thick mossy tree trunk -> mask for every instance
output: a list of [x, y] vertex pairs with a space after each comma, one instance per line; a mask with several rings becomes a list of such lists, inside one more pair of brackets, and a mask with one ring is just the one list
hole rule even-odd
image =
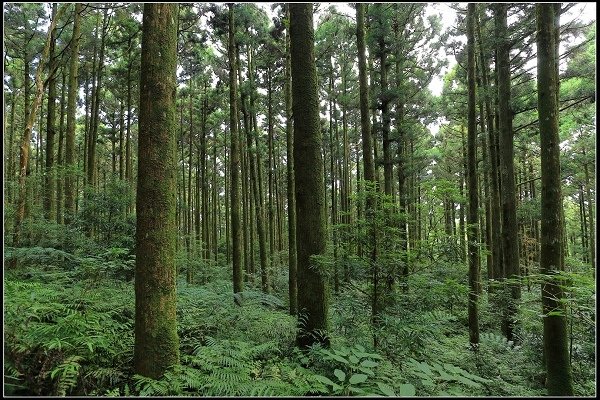
[[468, 201], [467, 229], [469, 272], [469, 301], [468, 306], [469, 336], [471, 345], [479, 344], [478, 301], [479, 269], [478, 234], [478, 200], [476, 142], [477, 134], [476, 130], [475, 89], [475, 54], [474, 49], [475, 45], [474, 34], [475, 3], [469, 3], [467, 11], [467, 65], [468, 87], [468, 117], [467, 150], [467, 167]]
[[235, 25], [233, 4], [229, 4], [229, 35], [228, 52], [230, 69], [229, 72], [230, 96], [230, 121], [231, 143], [231, 186], [230, 190], [231, 210], [231, 227], [233, 271], [233, 286], [234, 294], [243, 291], [242, 245], [240, 213], [240, 161], [237, 112], [237, 69], [235, 53]]
[[76, 105], [78, 94], [78, 71], [79, 37], [82, 6], [80, 3], [76, 3], [74, 21], [70, 60], [69, 75], [69, 88], [67, 98], [67, 120], [65, 146], [65, 186], [64, 190], [65, 204], [65, 223], [70, 224], [73, 220], [75, 212], [75, 166], [75, 136], [76, 114]]
[[318, 89], [314, 50], [313, 7], [310, 3], [290, 3], [290, 38], [293, 112], [294, 118], [294, 162], [297, 223], [298, 297], [298, 308], [300, 329], [297, 338], [297, 344], [304, 348], [318, 342], [329, 346], [329, 339], [327, 335], [327, 290], [324, 276], [318, 261], [312, 257], [326, 254], [326, 211], [324, 205], [325, 197], [323, 181], [323, 161], [321, 153], [322, 143], [320, 127]]
[[287, 144], [286, 148], [287, 152], [287, 194], [288, 216], [288, 253], [289, 275], [289, 293], [290, 315], [297, 315], [297, 258], [296, 235], [296, 210], [294, 173], [293, 142], [292, 99], [291, 64], [289, 24], [289, 3], [285, 7], [286, 12], [287, 28], [286, 36], [285, 81], [286, 132]]
[[540, 132], [541, 166], [541, 246], [540, 269], [546, 276], [542, 285], [542, 292], [544, 336], [544, 349], [547, 375], [546, 384], [549, 396], [574, 396], [569, 356], [565, 309], [561, 301], [564, 297], [561, 281], [556, 274], [564, 269], [564, 255], [562, 251], [562, 201], [560, 171], [560, 160], [558, 110], [557, 53], [555, 45], [555, 12], [553, 4], [537, 4], [536, 9], [537, 30], [538, 78], [537, 86], [538, 92], [538, 105]]
[[171, 366], [179, 363], [179, 341], [177, 333], [176, 308], [176, 275], [175, 260], [177, 229], [175, 215], [176, 201], [176, 112], [175, 103], [176, 85], [178, 4], [155, 4], [144, 4], [142, 42], [140, 89], [137, 200], [136, 205], [137, 215], [135, 286], [136, 305], [135, 328], [134, 366], [137, 374], [157, 379]]
[[508, 340], [513, 340], [513, 335], [516, 323], [517, 303], [521, 296], [520, 281], [517, 222], [516, 215], [516, 194], [514, 172], [514, 157], [512, 123], [512, 111], [510, 107], [511, 88], [510, 61], [510, 44], [508, 36], [507, 19], [508, 3], [496, 4], [495, 13], [495, 21], [497, 44], [498, 98], [498, 113], [499, 149], [502, 219], [502, 255], [505, 277], [512, 279], [507, 288], [511, 293], [506, 295], [507, 301], [504, 311], [502, 329]]

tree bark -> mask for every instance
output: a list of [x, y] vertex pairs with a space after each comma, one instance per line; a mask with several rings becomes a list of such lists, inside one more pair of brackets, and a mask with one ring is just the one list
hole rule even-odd
[[467, 228], [469, 265], [469, 303], [468, 307], [469, 337], [472, 346], [479, 343], [478, 300], [479, 271], [478, 214], [477, 169], [477, 159], [476, 155], [477, 145], [476, 140], [477, 134], [476, 130], [475, 89], [475, 74], [474, 29], [475, 3], [469, 3], [467, 11], [467, 47], [468, 103], [467, 164], [468, 198]]
[[564, 296], [562, 287], [564, 280], [559, 277], [559, 272], [564, 270], [564, 255], [562, 251], [562, 200], [560, 170], [560, 142], [558, 128], [558, 80], [557, 49], [555, 42], [556, 17], [553, 4], [536, 4], [537, 43], [538, 107], [540, 129], [541, 169], [542, 182], [541, 197], [541, 249], [540, 270], [545, 276], [542, 286], [543, 320], [544, 330], [544, 350], [546, 366], [546, 385], [550, 396], [574, 396], [567, 337], [565, 308], [561, 301]]
[[[488, 63], [483, 51], [483, 41], [480, 26], [479, 18], [477, 15], [476, 22], [477, 33], [479, 40], [479, 56], [481, 64], [482, 78], [482, 82], [484, 89], [484, 96], [486, 120], [488, 135], [488, 139], [487, 143], [490, 156], [489, 168], [488, 169], [490, 188], [491, 241], [491, 255], [492, 263], [490, 279], [496, 280], [500, 279], [504, 276], [502, 264], [501, 235], [501, 214], [499, 189], [498, 158], [495, 142], [497, 141], [494, 126], [494, 122], [491, 103], [492, 96], [488, 76]], [[494, 290], [494, 286], [490, 286], [490, 292]]]
[[229, 4], [229, 33], [228, 54], [230, 66], [229, 74], [230, 94], [230, 121], [231, 143], [231, 171], [230, 169], [231, 179], [230, 195], [231, 203], [231, 230], [233, 270], [233, 286], [234, 293], [242, 292], [243, 288], [242, 245], [240, 212], [240, 186], [239, 182], [240, 170], [240, 160], [237, 113], [237, 66], [235, 54], [235, 33], [234, 29], [235, 25], [233, 4]]
[[59, 131], [58, 148], [57, 157], [58, 169], [56, 183], [56, 221], [59, 225], [64, 223], [64, 214], [63, 207], [64, 197], [63, 199], [65, 174], [64, 167], [65, 163], [64, 156], [65, 118], [66, 102], [66, 74], [64, 66], [62, 69], [62, 80], [61, 89]]
[[[365, 250], [369, 255], [370, 269], [372, 272], [374, 284], [378, 279], [377, 254], [377, 232], [375, 224], [375, 218], [377, 183], [373, 151], [373, 138], [369, 115], [369, 88], [367, 82], [367, 70], [365, 48], [365, 29], [364, 25], [365, 17], [365, 3], [357, 3], [356, 7], [358, 62], [359, 69], [360, 109], [362, 146], [366, 196], [365, 217], [367, 219], [368, 231], [368, 239]], [[372, 322], [377, 325], [379, 316], [377, 292], [374, 290], [372, 301]], [[377, 336], [373, 335], [374, 344], [377, 344]]]
[[296, 211], [295, 190], [294, 167], [294, 143], [293, 130], [291, 66], [290, 39], [289, 27], [290, 17], [289, 4], [285, 4], [285, 8], [287, 24], [286, 34], [285, 81], [285, 100], [286, 122], [286, 132], [287, 144], [286, 148], [287, 160], [287, 197], [288, 219], [288, 238], [289, 292], [290, 315], [297, 315], [297, 258], [296, 235]]
[[178, 4], [144, 4], [141, 63], [137, 199], [137, 219], [135, 289], [136, 299], [134, 365], [137, 374], [157, 379], [171, 366], [179, 363], [179, 341], [177, 333], [175, 256], [176, 240], [175, 200], [176, 192], [176, 110], [175, 106], [177, 51], [177, 26]]
[[[56, 132], [55, 120], [56, 118], [56, 87], [57, 61], [54, 54], [56, 43], [56, 33], [52, 30], [50, 39], [49, 58], [48, 95], [47, 100], [48, 104], [47, 109], [47, 117], [46, 130], [47, 134], [46, 145], [46, 154], [44, 178], [44, 215], [47, 220], [52, 221], [56, 219], [55, 174], [53, 169], [54, 159], [54, 140]], [[52, 3], [52, 19], [56, 17], [57, 3]]]
[[298, 276], [298, 301], [300, 329], [297, 338], [297, 344], [302, 348], [306, 348], [318, 342], [328, 347], [329, 341], [327, 333], [327, 289], [324, 277], [320, 271], [322, 267], [314, 257], [325, 254], [326, 246], [326, 211], [324, 207], [323, 166], [319, 111], [318, 87], [314, 51], [313, 8], [312, 4], [290, 3], [290, 39], [293, 111], [294, 119], [294, 162], [296, 190]]
[[495, 16], [497, 44], [498, 96], [499, 148], [502, 218], [502, 246], [505, 277], [513, 280], [508, 286], [510, 293], [510, 299], [506, 305], [502, 323], [504, 332], [508, 340], [513, 340], [513, 333], [516, 325], [517, 303], [521, 296], [518, 245], [518, 239], [516, 213], [516, 196], [514, 172], [514, 159], [512, 121], [512, 111], [510, 107], [510, 87], [511, 81], [509, 59], [510, 46], [508, 38], [507, 19], [508, 4], [501, 3], [496, 5]]

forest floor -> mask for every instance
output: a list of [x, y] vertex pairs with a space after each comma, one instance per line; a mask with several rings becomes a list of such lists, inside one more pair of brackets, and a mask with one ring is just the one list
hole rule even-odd
[[[19, 270], [7, 272], [4, 279], [5, 300], [5, 393], [25, 395], [208, 395], [220, 396], [267, 395], [311, 395], [522, 396], [541, 396], [545, 394], [541, 328], [539, 316], [539, 285], [524, 289], [520, 310], [519, 343], [508, 342], [500, 333], [497, 312], [489, 305], [486, 290], [480, 298], [481, 342], [477, 351], [471, 350], [468, 338], [466, 265], [446, 265], [411, 275], [408, 293], [398, 291], [390, 303], [380, 326], [375, 333], [370, 323], [368, 285], [359, 280], [343, 285], [338, 293], [330, 296], [330, 325], [331, 349], [314, 348], [305, 354], [294, 347], [297, 320], [287, 313], [287, 275], [283, 268], [275, 275], [273, 295], [266, 295], [250, 284], [236, 305], [225, 267], [207, 264], [198, 279], [206, 283], [187, 284], [181, 270], [177, 290], [181, 364], [156, 381], [133, 374], [134, 297], [131, 258], [115, 250], [96, 257], [78, 257], [52, 249], [30, 248], [21, 251]], [[576, 395], [593, 395], [595, 388], [595, 344], [583, 322], [575, 319], [573, 365]], [[378, 348], [373, 348], [373, 334], [378, 338]]]

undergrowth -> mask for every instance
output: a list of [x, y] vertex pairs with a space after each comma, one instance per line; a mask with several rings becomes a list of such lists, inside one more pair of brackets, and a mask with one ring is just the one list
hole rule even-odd
[[[369, 313], [369, 286], [358, 281], [346, 282], [331, 302], [331, 348], [314, 347], [305, 353], [295, 348], [296, 319], [288, 314], [285, 288], [279, 288], [267, 296], [251, 283], [235, 297], [228, 279], [207, 279], [189, 284], [184, 281], [187, 259], [180, 259], [177, 309], [181, 356], [181, 364], [170, 369], [158, 380], [135, 375], [133, 369], [133, 343], [134, 303], [133, 278], [134, 258], [128, 249], [117, 247], [104, 249], [93, 256], [50, 248], [34, 247], [19, 249], [7, 248], [8, 257], [18, 257], [20, 267], [5, 274], [5, 361], [4, 365], [5, 393], [11, 395], [180, 396], [299, 396], [322, 395], [425, 396], [539, 396], [545, 394], [544, 373], [541, 357], [542, 338], [538, 292], [524, 290], [520, 308], [516, 343], [507, 341], [499, 331], [493, 298], [484, 291], [480, 299], [481, 343], [475, 352], [469, 347], [466, 308], [466, 269], [464, 265], [444, 265], [411, 275], [408, 291], [397, 290], [394, 301], [382, 316], [378, 329], [373, 330]], [[594, 290], [592, 281], [578, 281], [569, 292], [568, 313], [575, 387], [577, 395], [591, 395], [594, 391], [593, 365], [595, 358]], [[224, 265], [215, 263], [209, 267], [224, 270]], [[373, 348], [373, 336], [378, 337], [379, 347]], [[570, 280], [584, 279], [575, 274]]]

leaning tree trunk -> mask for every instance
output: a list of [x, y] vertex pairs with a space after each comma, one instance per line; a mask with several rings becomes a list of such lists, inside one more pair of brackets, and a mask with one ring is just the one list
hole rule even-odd
[[145, 4], [143, 18], [140, 88], [137, 204], [137, 217], [135, 288], [136, 299], [134, 365], [137, 374], [157, 379], [171, 366], [179, 363], [179, 341], [177, 333], [176, 308], [176, 277], [175, 260], [177, 229], [175, 216], [176, 202], [176, 109], [175, 105], [177, 52], [177, 24], [178, 6], [174, 4]]
[[[44, 85], [42, 77], [42, 73], [46, 65], [54, 31], [57, 23], [66, 9], [67, 5], [62, 5], [51, 22], [48, 32], [47, 40], [43, 49], [35, 76], [36, 92], [36, 96], [30, 110], [27, 114], [26, 123], [20, 149], [19, 177], [18, 184], [18, 199], [15, 218], [12, 247], [19, 247], [21, 236], [21, 227], [25, 214], [25, 207], [27, 194], [26, 185], [26, 181], [29, 159], [29, 150], [32, 128], [35, 121], [37, 111], [40, 106], [42, 100], [44, 89]], [[16, 258], [12, 258], [9, 267], [17, 267]]]
[[537, 4], [536, 9], [538, 68], [538, 106], [540, 130], [541, 168], [542, 187], [541, 192], [541, 251], [540, 268], [545, 277], [542, 286], [543, 319], [544, 331], [544, 350], [547, 376], [546, 383], [549, 396], [574, 396], [568, 346], [565, 309], [563, 302], [564, 294], [561, 286], [564, 282], [557, 276], [564, 269], [564, 255], [562, 251], [562, 201], [560, 171], [560, 155], [558, 127], [558, 94], [557, 51], [555, 45], [555, 13], [553, 4]]
[[318, 89], [314, 50], [313, 7], [311, 3], [290, 3], [290, 38], [293, 110], [294, 120], [294, 162], [296, 189], [297, 235], [298, 281], [298, 306], [300, 329], [297, 338], [297, 344], [304, 349], [315, 343], [329, 346], [329, 339], [327, 335], [327, 289], [324, 276], [321, 272], [319, 262], [313, 258], [326, 253], [326, 211], [324, 207], [325, 196], [323, 182], [323, 161], [321, 153], [321, 142]]

